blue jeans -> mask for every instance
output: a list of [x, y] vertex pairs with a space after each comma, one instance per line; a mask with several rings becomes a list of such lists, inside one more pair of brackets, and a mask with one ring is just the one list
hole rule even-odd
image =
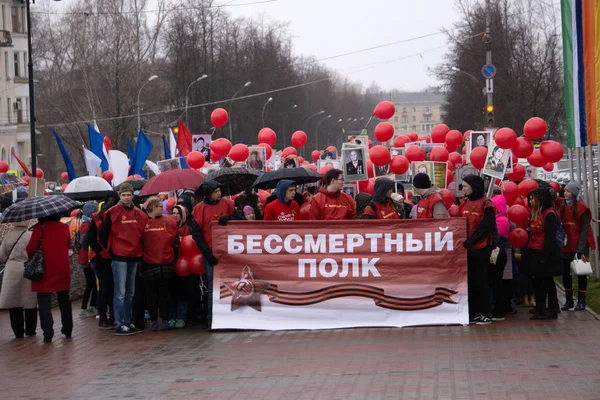
[[211, 329], [212, 322], [213, 300], [213, 285], [214, 267], [208, 262], [203, 255], [203, 261], [206, 273], [207, 282], [206, 283], [207, 287], [208, 303], [207, 321], [208, 325], [208, 329]]
[[135, 290], [135, 280], [138, 262], [133, 262], [117, 261], [113, 260], [112, 265], [114, 292], [113, 304], [114, 308], [114, 329], [118, 330], [124, 325], [129, 326], [131, 323], [131, 311], [132, 301]]

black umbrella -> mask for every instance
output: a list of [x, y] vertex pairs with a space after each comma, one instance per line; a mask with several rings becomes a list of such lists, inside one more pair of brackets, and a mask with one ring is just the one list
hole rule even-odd
[[283, 168], [278, 170], [266, 172], [254, 182], [253, 187], [261, 189], [273, 189], [277, 187], [278, 182], [284, 179], [288, 179], [293, 181], [297, 184], [305, 184], [314, 183], [320, 181], [322, 178], [320, 174], [314, 170], [300, 167], [301, 168]]
[[[121, 182], [124, 183], [128, 183], [132, 185], [134, 191], [136, 191], [141, 190], [144, 185], [146, 184], [147, 180], [145, 179], [131, 179], [133, 180], [128, 180]], [[114, 189], [118, 192], [120, 184], [116, 186], [114, 186]]]
[[42, 218], [52, 215], [66, 212], [79, 206], [78, 203], [71, 199], [63, 195], [57, 195], [53, 196], [48, 196], [30, 197], [23, 200], [12, 205], [5, 210], [0, 221], [2, 223], [20, 222]]
[[[205, 180], [213, 180], [222, 185], [222, 191], [223, 195], [228, 196], [234, 195], [244, 191], [244, 190], [249, 189], [261, 174], [261, 172], [254, 171], [243, 168], [221, 168], [217, 170], [210, 170]], [[205, 195], [202, 191], [204, 185], [200, 185], [197, 191], [198, 194]]]

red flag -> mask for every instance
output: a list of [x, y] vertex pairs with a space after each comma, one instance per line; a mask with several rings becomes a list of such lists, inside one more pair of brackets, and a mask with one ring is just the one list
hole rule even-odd
[[30, 177], [32, 177], [32, 173], [31, 172], [28, 168], [26, 164], [22, 161], [15, 155], [14, 151], [15, 150], [11, 151], [12, 156], [14, 157], [23, 169], [26, 174]]
[[182, 156], [187, 156], [192, 150], [192, 134], [182, 120], [180, 119], [178, 127], [177, 142], [177, 148]]

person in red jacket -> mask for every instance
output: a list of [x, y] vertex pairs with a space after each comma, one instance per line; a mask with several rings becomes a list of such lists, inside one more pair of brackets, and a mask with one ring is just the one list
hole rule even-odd
[[189, 227], [186, 223], [187, 219], [187, 211], [185, 207], [181, 205], [175, 205], [172, 210], [171, 213], [175, 219], [178, 227], [177, 232], [180, 239], [191, 234], [191, 231]]
[[[82, 209], [81, 221], [79, 229], [79, 237], [78, 237], [80, 248], [78, 256], [78, 265], [83, 271], [86, 282], [86, 286], [82, 298], [81, 311], [79, 315], [82, 318], [95, 317], [98, 310], [96, 309], [97, 301], [97, 293], [96, 276], [89, 262], [89, 251], [88, 236], [90, 228], [93, 223], [92, 214], [96, 211], [97, 207], [95, 203], [85, 203]], [[89, 300], [89, 309], [88, 307]]]
[[143, 280], [145, 288], [147, 307], [151, 323], [151, 330], [158, 331], [158, 320], [159, 310], [162, 321], [161, 330], [169, 330], [169, 320], [168, 316], [169, 304], [169, 281], [173, 274], [175, 257], [174, 247], [178, 241], [177, 224], [174, 217], [167, 215], [163, 216], [162, 201], [156, 196], [147, 201], [146, 210], [149, 218], [142, 237], [143, 253], [143, 261], [140, 267], [140, 275]]
[[41, 281], [31, 281], [31, 291], [37, 293], [40, 321], [45, 343], [50, 343], [54, 335], [53, 327], [54, 323], [51, 308], [51, 299], [52, 293], [56, 293], [61, 314], [62, 327], [61, 331], [67, 339], [71, 338], [73, 326], [72, 311], [69, 294], [71, 276], [69, 256], [69, 250], [71, 242], [70, 232], [68, 226], [60, 222], [61, 214], [57, 214], [39, 219], [39, 223], [35, 226], [29, 243], [26, 249], [28, 257], [32, 257], [40, 245], [42, 249], [44, 274]]
[[595, 244], [591, 227], [591, 212], [589, 208], [582, 200], [578, 200], [578, 196], [580, 191], [579, 185], [575, 182], [571, 182], [564, 188], [564, 200], [561, 205], [559, 211], [559, 217], [567, 237], [567, 243], [561, 251], [561, 255], [563, 263], [563, 282], [565, 290], [566, 303], [560, 308], [564, 311], [574, 308], [575, 311], [583, 311], [586, 307], [587, 276], [583, 275], [577, 277], [578, 285], [578, 302], [575, 307], [573, 297], [573, 279], [571, 275], [570, 264], [576, 256], [582, 259], [588, 255], [590, 248], [595, 249]]
[[386, 219], [391, 220], [400, 219], [400, 211], [404, 212], [403, 205], [401, 210], [398, 209], [395, 202], [391, 198], [395, 184], [390, 178], [379, 178], [375, 183], [373, 200], [367, 205], [362, 214], [362, 219]]
[[271, 202], [265, 207], [264, 220], [271, 221], [293, 221], [299, 219], [300, 207], [294, 199], [296, 192], [296, 184], [291, 180], [284, 179], [278, 182], [276, 192], [277, 199]]
[[416, 193], [420, 195], [421, 199], [417, 205], [416, 216], [417, 219], [448, 218], [449, 214], [444, 202], [442, 194], [442, 190], [432, 185], [431, 181], [428, 175], [420, 172], [413, 177], [413, 185]]
[[493, 244], [493, 236], [497, 233], [496, 222], [496, 211], [494, 203], [488, 200], [484, 194], [485, 186], [482, 178], [474, 174], [463, 178], [463, 191], [467, 200], [460, 205], [459, 210], [461, 214], [467, 221], [467, 238], [463, 244], [467, 250], [468, 272], [468, 292], [470, 321], [475, 324], [482, 325], [491, 323], [490, 312], [490, 290], [488, 282], [488, 266]]
[[233, 201], [222, 197], [221, 185], [215, 181], [206, 179], [198, 189], [198, 190], [204, 197], [203, 201], [195, 206], [192, 213], [193, 218], [192, 227], [192, 236], [203, 256], [203, 260], [206, 273], [207, 282], [208, 308], [207, 318], [208, 328], [211, 329], [212, 319], [213, 279], [214, 266], [218, 265], [218, 261], [214, 256], [212, 252], [212, 222], [218, 220], [220, 224], [225, 224], [233, 215], [235, 208]]
[[143, 254], [142, 243], [142, 236], [148, 220], [147, 215], [133, 204], [133, 187], [128, 183], [121, 183], [120, 188], [120, 201], [106, 213], [101, 231], [101, 243], [103, 247], [109, 249], [112, 260], [112, 265], [114, 292], [113, 302], [114, 310], [114, 327], [116, 335], [130, 335], [143, 331], [131, 323], [131, 307], [135, 289], [135, 280], [138, 263], [141, 259]]
[[355, 201], [352, 197], [342, 191], [344, 183], [343, 171], [337, 169], [331, 169], [324, 174], [324, 185], [314, 197], [311, 202], [310, 212], [310, 220], [338, 220], [355, 219], [357, 218]]

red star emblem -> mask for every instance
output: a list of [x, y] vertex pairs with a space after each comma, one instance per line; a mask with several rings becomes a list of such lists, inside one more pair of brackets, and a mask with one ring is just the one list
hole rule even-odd
[[233, 282], [226, 282], [225, 285], [232, 294], [231, 311], [234, 311], [243, 306], [248, 306], [260, 312], [261, 308], [260, 296], [271, 284], [265, 281], [255, 279], [251, 270], [248, 266], [245, 266], [241, 273], [240, 280]]

